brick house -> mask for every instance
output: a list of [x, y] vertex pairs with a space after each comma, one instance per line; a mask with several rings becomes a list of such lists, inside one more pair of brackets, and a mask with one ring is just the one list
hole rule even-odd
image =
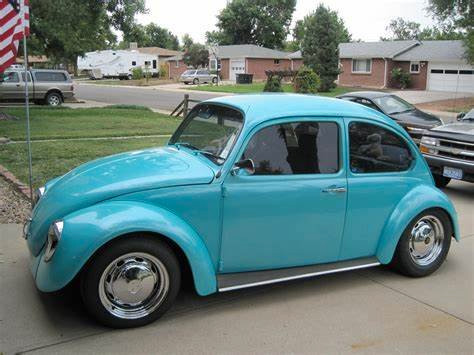
[[182, 53], [178, 55], [171, 57], [170, 57], [166, 60], [168, 67], [168, 75], [169, 79], [178, 80], [182, 73], [191, 68], [184, 63], [183, 57]]
[[297, 51], [292, 53], [288, 55], [288, 57], [291, 61], [290, 69], [293, 70], [298, 70], [303, 64], [303, 62], [301, 50], [299, 50]]
[[219, 60], [220, 68], [220, 73], [222, 80], [230, 80], [235, 81], [237, 74], [241, 73], [254, 74], [254, 80], [262, 80], [266, 79], [265, 70], [287, 70], [291, 68], [291, 60], [288, 56], [290, 53], [271, 49], [255, 45], [247, 44], [245, 45], [232, 45], [218, 46], [210, 51], [209, 66], [210, 70], [216, 70], [217, 66], [217, 60]]
[[391, 72], [393, 68], [401, 68], [410, 74], [411, 80], [410, 89], [446, 91], [474, 92], [474, 67], [466, 62], [464, 58], [464, 49], [462, 41], [449, 40], [445, 41], [412, 41], [391, 41], [343, 43], [339, 45], [339, 57], [341, 72], [338, 79], [339, 86], [358, 86], [372, 88], [394, 88], [398, 86], [391, 78]]

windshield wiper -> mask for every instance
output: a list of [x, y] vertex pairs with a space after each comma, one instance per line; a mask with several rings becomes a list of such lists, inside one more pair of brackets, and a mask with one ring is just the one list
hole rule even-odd
[[391, 112], [390, 114], [398, 114], [407, 112], [412, 111], [415, 109], [413, 108], [409, 109], [400, 111]]
[[183, 146], [188, 148], [192, 150], [196, 154], [201, 154], [207, 157], [211, 157], [217, 160], [225, 160], [225, 158], [208, 151], [202, 150], [198, 148], [187, 142], [177, 142], [172, 144], [178, 147], [178, 150], [180, 146]]
[[187, 142], [176, 142], [172, 144], [175, 145], [178, 149], [182, 146], [187, 147], [193, 150], [198, 150], [200, 149]]

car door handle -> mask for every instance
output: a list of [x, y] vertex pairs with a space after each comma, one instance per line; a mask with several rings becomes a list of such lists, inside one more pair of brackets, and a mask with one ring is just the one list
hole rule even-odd
[[323, 189], [322, 190], [323, 193], [345, 193], [347, 191], [345, 187], [338, 187], [333, 185]]

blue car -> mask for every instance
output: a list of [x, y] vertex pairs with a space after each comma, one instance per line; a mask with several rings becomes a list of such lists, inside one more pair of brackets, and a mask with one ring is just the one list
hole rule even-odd
[[214, 293], [337, 272], [389, 264], [405, 275], [419, 277], [433, 273], [445, 260], [452, 238], [459, 239], [459, 230], [455, 209], [445, 194], [435, 187], [429, 168], [413, 141], [403, 129], [382, 113], [355, 103], [313, 96], [286, 94], [227, 96], [209, 100], [194, 107], [165, 146], [115, 155], [89, 162], [49, 182], [37, 191], [31, 220], [25, 225], [25, 236], [31, 256], [31, 268], [37, 287], [44, 292], [58, 291], [77, 279], [86, 309], [100, 322], [111, 327], [135, 327], [154, 321], [170, 308], [179, 290], [183, 276], [189, 272], [197, 294], [204, 296]]

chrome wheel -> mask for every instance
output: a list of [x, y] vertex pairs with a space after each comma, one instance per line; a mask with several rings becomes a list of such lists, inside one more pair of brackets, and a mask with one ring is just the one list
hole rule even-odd
[[51, 106], [59, 106], [61, 104], [61, 100], [59, 96], [57, 95], [50, 95], [48, 99], [48, 104]]
[[411, 259], [419, 266], [428, 266], [436, 260], [443, 250], [443, 242], [445, 235], [443, 224], [438, 218], [432, 215], [427, 215], [420, 218], [415, 224], [411, 231], [409, 241], [409, 251]]
[[109, 264], [102, 274], [99, 283], [99, 295], [101, 303], [106, 308], [108, 312], [117, 317], [124, 319], [137, 319], [147, 316], [159, 307], [168, 293], [170, 285], [168, 271], [162, 262], [154, 256], [146, 253], [131, 253], [120, 256]]

